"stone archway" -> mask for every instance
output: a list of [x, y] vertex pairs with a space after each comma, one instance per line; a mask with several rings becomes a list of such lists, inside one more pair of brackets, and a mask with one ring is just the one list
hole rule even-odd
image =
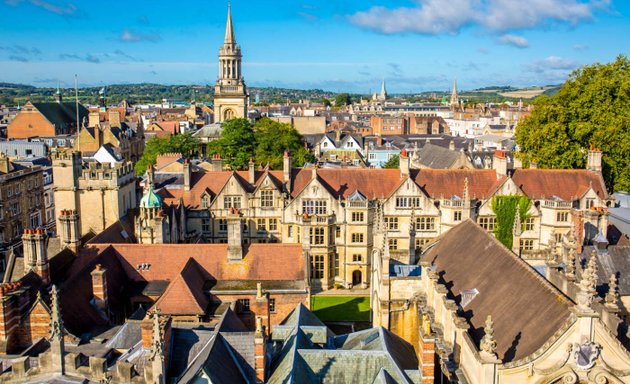
[[362, 282], [362, 272], [359, 270], [354, 270], [352, 274], [352, 283], [353, 287], [360, 285]]

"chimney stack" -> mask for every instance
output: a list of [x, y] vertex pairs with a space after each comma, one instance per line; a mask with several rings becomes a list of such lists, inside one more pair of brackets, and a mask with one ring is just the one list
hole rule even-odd
[[100, 113], [97, 111], [93, 111], [95, 112], [90, 112], [88, 116], [88, 127], [99, 127], [100, 125]]
[[400, 152], [399, 159], [400, 177], [402, 179], [409, 176], [410, 162], [408, 153], [405, 148]]
[[108, 113], [108, 118], [110, 127], [122, 128], [121, 127], [121, 117], [118, 111], [116, 110], [109, 110]]
[[97, 264], [95, 268], [91, 273], [92, 279], [92, 284], [93, 294], [96, 306], [107, 315], [108, 309], [108, 289], [107, 284], [106, 273], [107, 269], [103, 268], [101, 264]]
[[60, 238], [62, 246], [67, 247], [74, 251], [75, 253], [79, 250], [81, 236], [79, 226], [79, 215], [73, 210], [61, 210], [59, 220], [62, 228], [58, 228], [60, 234]]
[[495, 150], [494, 157], [492, 162], [493, 168], [496, 172], [498, 178], [502, 177], [507, 175], [508, 166], [507, 161], [507, 157], [505, 152], [501, 150]]
[[22, 237], [24, 257], [24, 270], [26, 274], [30, 270], [32, 270], [41, 277], [45, 284], [50, 283], [49, 264], [47, 254], [47, 236], [45, 231], [42, 227], [38, 229], [26, 229]]
[[248, 166], [248, 182], [253, 185], [255, 184], [255, 165], [251, 157]]
[[589, 150], [586, 169], [596, 172], [602, 172], [602, 150], [595, 148], [591, 145]]
[[223, 163], [220, 154], [214, 154], [211, 161], [212, 165], [212, 171], [218, 172], [223, 170]]
[[256, 319], [256, 329], [254, 337], [254, 347], [255, 367], [256, 377], [259, 382], [265, 382], [266, 377], [265, 373], [266, 361], [267, 330], [263, 323], [263, 318], [259, 316]]
[[227, 217], [228, 235], [228, 261], [242, 261], [243, 257], [242, 240], [242, 224], [240, 212], [237, 208], [231, 208]]
[[290, 193], [292, 188], [292, 157], [288, 150], [284, 152], [283, 165], [283, 182], [285, 183], [286, 187], [287, 193]]
[[191, 169], [190, 162], [189, 158], [185, 158], [187, 159], [184, 159], [183, 169], [184, 173], [184, 190], [186, 191], [190, 191], [191, 187]]

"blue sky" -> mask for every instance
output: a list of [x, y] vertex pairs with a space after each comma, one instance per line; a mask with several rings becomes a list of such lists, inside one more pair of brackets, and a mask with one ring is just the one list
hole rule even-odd
[[[390, 93], [449, 89], [455, 77], [460, 88], [469, 89], [492, 85], [528, 86], [560, 83], [575, 68], [583, 64], [612, 61], [619, 54], [629, 54], [630, 0], [332, 0], [309, 1], [231, 0], [236, 37], [244, 53], [243, 72], [248, 85], [322, 89], [365, 93], [379, 89], [381, 80], [385, 77]], [[227, 3], [217, 0], [174, 2], [130, 0], [126, 1], [0, 0], [0, 81], [25, 83], [41, 86], [72, 85], [76, 72], [81, 85], [148, 82], [168, 84], [213, 84], [217, 75], [217, 52], [223, 40]]]

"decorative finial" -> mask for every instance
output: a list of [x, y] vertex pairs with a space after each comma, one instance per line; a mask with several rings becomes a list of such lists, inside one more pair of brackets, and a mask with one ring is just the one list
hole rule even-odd
[[513, 227], [513, 236], [520, 236], [521, 234], [521, 225], [520, 208], [520, 204], [517, 204], [516, 209], [514, 222]]
[[164, 341], [160, 323], [159, 315], [160, 315], [159, 309], [156, 309], [153, 313], [153, 321], [152, 344], [152, 349], [151, 360], [155, 360], [157, 359], [164, 360]]
[[497, 347], [497, 343], [494, 337], [494, 324], [490, 315], [489, 314], [485, 322], [484, 333], [485, 333], [480, 343], [480, 348], [483, 356], [487, 358], [497, 359], [496, 349]]
[[596, 264], [594, 260], [596, 256], [592, 256], [582, 274], [579, 284], [579, 291], [577, 294], [577, 311], [584, 313], [589, 313], [593, 312], [592, 306], [594, 298], [596, 292], [594, 278], [595, 280], [597, 275], [596, 268]]
[[606, 306], [612, 309], [619, 310], [619, 298], [620, 298], [618, 290], [618, 285], [617, 278], [615, 273], [610, 275], [609, 284], [609, 289], [605, 297]]
[[51, 312], [51, 329], [50, 340], [62, 340], [64, 331], [63, 322], [61, 315], [59, 299], [57, 287], [53, 284], [51, 291], [51, 301], [52, 307]]

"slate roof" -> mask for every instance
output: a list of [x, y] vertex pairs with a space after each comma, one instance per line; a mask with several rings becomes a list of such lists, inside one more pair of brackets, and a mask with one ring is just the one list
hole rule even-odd
[[[619, 292], [621, 296], [626, 296], [630, 295], [630, 246], [618, 246], [608, 246], [606, 249], [597, 251], [598, 271], [598, 291], [602, 297], [608, 292], [610, 275], [617, 274]], [[582, 255], [582, 263], [585, 264], [592, 252], [597, 247], [591, 246], [585, 246]]]
[[[400, 338], [381, 327], [341, 336], [333, 337], [331, 331], [305, 307], [300, 304], [281, 324], [274, 327], [272, 339], [281, 343], [281, 347], [272, 358], [271, 371], [268, 383], [320, 383], [324, 382], [339, 383], [371, 383], [375, 382], [404, 383], [413, 382], [404, 370], [418, 370], [418, 362], [412, 346]], [[312, 330], [323, 327], [330, 336], [322, 338], [313, 338]]]
[[435, 169], [448, 169], [453, 167], [461, 159], [467, 159], [465, 155], [461, 152], [442, 147], [434, 144], [427, 143], [416, 152], [417, 156], [417, 162], [424, 166]]
[[515, 184], [520, 187], [522, 191], [532, 199], [549, 198], [556, 196], [566, 201], [571, 201], [581, 197], [591, 186], [600, 198], [607, 198], [608, 194], [601, 174], [593, 171], [581, 169], [518, 169], [514, 171], [512, 178]]
[[[76, 124], [76, 103], [72, 102], [68, 103], [46, 102], [34, 102], [33, 105], [46, 119], [58, 128], [68, 124]], [[79, 104], [79, 121], [82, 121], [84, 117], [87, 118], [89, 112], [83, 105]]]
[[440, 282], [446, 285], [449, 297], [461, 306], [461, 291], [476, 288], [479, 292], [474, 298], [460, 313], [468, 322], [469, 328], [468, 332], [477, 346], [484, 334], [483, 328], [487, 316], [491, 314], [494, 326], [498, 357], [504, 362], [518, 360], [531, 354], [539, 348], [568, 320], [573, 303], [525, 262], [519, 258], [469, 218], [443, 235], [439, 241], [422, 256], [422, 260], [431, 263], [440, 277]]

